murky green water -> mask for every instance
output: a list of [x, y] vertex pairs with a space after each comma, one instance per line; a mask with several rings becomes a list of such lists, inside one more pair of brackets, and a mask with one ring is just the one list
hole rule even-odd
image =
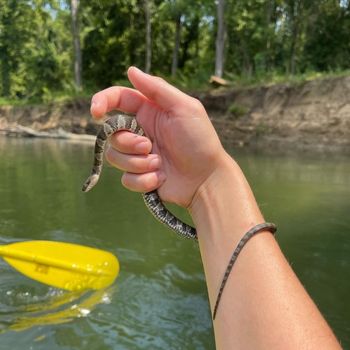
[[[148, 212], [138, 194], [128, 192], [120, 186], [118, 172], [106, 166], [101, 182], [95, 190], [85, 195], [79, 190], [89, 171], [92, 147], [86, 145], [79, 145], [56, 141], [24, 140], [0, 138], [0, 244], [23, 239], [42, 239], [73, 242], [108, 250], [117, 255], [121, 264], [121, 272], [116, 284], [104, 291], [80, 294], [72, 294], [44, 286], [21, 275], [10, 268], [4, 261], [0, 260], [0, 350], [4, 349], [78, 349], [100, 350], [109, 349], [215, 349], [204, 278], [198, 249], [195, 243], [177, 237], [156, 221]], [[345, 349], [350, 347], [350, 160], [345, 158], [273, 157], [242, 153], [235, 155], [250, 181], [265, 216], [279, 225], [278, 240], [293, 267], [337, 334]]]

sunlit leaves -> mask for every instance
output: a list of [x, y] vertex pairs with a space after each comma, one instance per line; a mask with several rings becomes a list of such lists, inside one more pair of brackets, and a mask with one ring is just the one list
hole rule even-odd
[[[226, 0], [225, 15], [226, 25], [224, 75], [233, 79], [262, 77], [275, 74], [296, 74], [311, 71], [328, 71], [350, 69], [350, 1], [343, 0]], [[69, 0], [0, 0], [0, 95], [15, 98], [40, 98], [50, 95], [53, 91], [69, 89], [73, 84], [73, 42]], [[79, 22], [83, 62], [82, 68], [85, 87], [96, 90], [124, 80], [127, 67], [133, 64], [145, 69], [146, 42], [145, 38], [146, 26], [144, 0], [80, 0]], [[170, 76], [176, 37], [176, 27], [180, 17], [180, 26], [176, 78], [185, 84], [200, 80], [205, 83], [214, 72], [215, 64], [215, 41], [217, 30], [216, 2], [212, 0], [151, 0], [150, 6], [152, 33], [151, 43], [152, 55], [151, 71], [156, 74]]]

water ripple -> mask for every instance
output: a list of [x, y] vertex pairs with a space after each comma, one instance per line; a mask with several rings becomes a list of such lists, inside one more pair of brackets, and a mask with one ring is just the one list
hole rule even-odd
[[15, 271], [3, 261], [0, 262], [0, 334], [10, 330], [15, 331], [21, 331], [35, 326], [53, 324], [59, 324], [69, 322], [75, 318], [87, 316], [97, 305], [103, 303], [107, 304], [111, 302], [113, 288], [109, 288], [104, 290], [84, 292], [68, 292], [58, 289], [46, 286], [31, 280]]

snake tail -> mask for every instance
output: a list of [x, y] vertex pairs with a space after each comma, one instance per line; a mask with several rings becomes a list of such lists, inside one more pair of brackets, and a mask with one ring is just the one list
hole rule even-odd
[[197, 239], [196, 229], [180, 220], [167, 209], [162, 202], [156, 190], [143, 194], [143, 198], [146, 206], [157, 220], [164, 224], [177, 233], [187, 238]]

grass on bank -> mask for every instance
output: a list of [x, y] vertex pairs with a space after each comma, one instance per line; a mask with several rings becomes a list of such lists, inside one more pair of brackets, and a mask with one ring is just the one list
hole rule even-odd
[[277, 73], [278, 72], [273, 72], [269, 74], [259, 75], [249, 78], [242, 77], [239, 81], [239, 86], [243, 86], [252, 87], [258, 85], [263, 85], [286, 84], [297, 85], [306, 82], [319, 79], [337, 78], [340, 77], [350, 76], [350, 70], [341, 70], [337, 71], [321, 72], [309, 71], [305, 72], [294, 75]]
[[[269, 74], [257, 75], [250, 77], [244, 76], [240, 76], [226, 72], [224, 78], [230, 83], [225, 89], [236, 88], [243, 88], [256, 87], [262, 85], [287, 84], [294, 85], [298, 85], [308, 81], [319, 79], [324, 79], [350, 76], [350, 69], [344, 71], [322, 72], [309, 71], [305, 73], [294, 75], [289, 75], [273, 72]], [[51, 91], [47, 90], [43, 92], [42, 96], [17, 98], [9, 98], [0, 96], [0, 106], [23, 106], [56, 103], [66, 103], [70, 101], [85, 100], [89, 101], [95, 92], [101, 90], [101, 88], [91, 86], [80, 91], [76, 91], [73, 87], [63, 91]], [[172, 84], [186, 92], [207, 92], [216, 89], [209, 83], [210, 75], [206, 72], [201, 72], [193, 76], [187, 76], [179, 72], [176, 77], [166, 76], [156, 73]], [[131, 87], [130, 83], [127, 79], [115, 80], [114, 85], [118, 85]]]

